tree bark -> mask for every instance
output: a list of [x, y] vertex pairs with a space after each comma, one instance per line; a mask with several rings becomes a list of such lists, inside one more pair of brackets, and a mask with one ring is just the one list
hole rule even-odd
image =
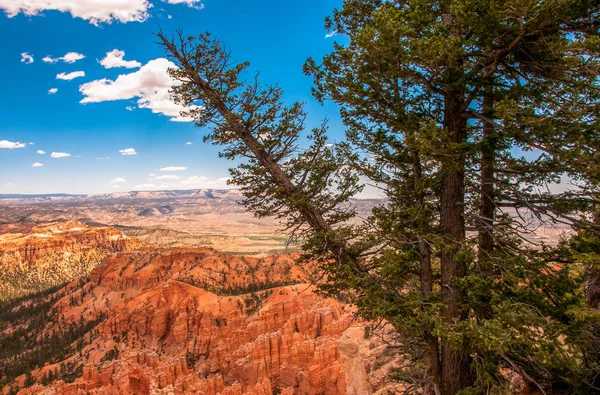
[[[465, 241], [464, 194], [464, 179], [465, 157], [463, 153], [459, 153], [452, 161], [445, 161], [442, 165], [442, 187], [440, 199], [440, 226], [450, 240], [443, 245], [440, 253], [442, 300], [445, 310], [445, 322], [451, 326], [462, 319], [466, 318], [461, 307], [461, 291], [456, 285], [456, 281], [465, 275], [466, 269], [463, 263], [457, 261], [455, 255]], [[442, 339], [442, 394], [454, 395], [462, 389], [472, 385], [473, 379], [470, 369], [471, 359], [469, 355], [456, 350], [447, 339]], [[462, 94], [450, 91], [445, 97], [444, 120], [444, 128], [448, 135], [450, 143], [455, 146], [448, 151], [455, 152], [460, 144], [464, 144], [466, 139], [466, 122], [460, 115], [461, 100]]]
[[[223, 118], [231, 122], [234, 133], [248, 148], [259, 162], [271, 176], [276, 184], [283, 188], [288, 197], [294, 197], [298, 191], [298, 186], [293, 183], [273, 157], [264, 150], [257, 139], [232, 112], [209, 83], [202, 78], [194, 68], [187, 57], [187, 53], [180, 51], [176, 45], [161, 33], [157, 34], [164, 46], [172, 55], [186, 72], [187, 76], [207, 97]], [[317, 209], [309, 203], [299, 203], [296, 208], [312, 229], [318, 232], [322, 232], [327, 241], [327, 249], [342, 265], [351, 264], [357, 271], [361, 271], [357, 256], [351, 252], [345, 243], [332, 237], [333, 229]]]
[[[494, 196], [495, 156], [494, 127], [488, 122], [483, 122], [482, 131], [482, 141], [480, 169], [480, 208], [478, 224], [478, 262], [482, 275], [486, 276], [490, 274], [489, 260], [489, 256], [494, 247], [493, 229], [495, 210], [496, 209]], [[483, 115], [489, 119], [493, 119], [493, 94], [491, 86], [485, 86], [482, 107]]]
[[[439, 342], [437, 337], [433, 335], [431, 327], [426, 327], [423, 332], [423, 336], [425, 344], [424, 357], [426, 368], [426, 379], [423, 388], [424, 395], [441, 395], [441, 377], [439, 347]], [[418, 246], [421, 257], [421, 271], [420, 280], [423, 297], [427, 297], [431, 295], [433, 290], [433, 272], [431, 262], [431, 248], [426, 239], [419, 235]], [[419, 153], [416, 149], [411, 152], [412, 162], [412, 167], [417, 208], [420, 210], [425, 206], [425, 195], [420, 184], [422, 179], [422, 168]], [[419, 227], [416, 222], [414, 227]]]

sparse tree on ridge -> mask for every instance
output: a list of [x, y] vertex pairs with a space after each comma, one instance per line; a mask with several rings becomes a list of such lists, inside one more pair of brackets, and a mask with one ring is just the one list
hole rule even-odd
[[[515, 372], [531, 387], [546, 392], [588, 393], [600, 390], [598, 355], [589, 351], [600, 347], [597, 308], [584, 304], [584, 272], [595, 273], [594, 248], [600, 228], [591, 216], [598, 205], [600, 70], [599, 2], [559, 0], [457, 1], [418, 1], [346, 0], [326, 26], [349, 39], [318, 63], [309, 59], [304, 70], [314, 77], [316, 99], [336, 101], [347, 129], [347, 141], [331, 146], [325, 124], [307, 132], [302, 103], [285, 104], [279, 88], [240, 78], [248, 63], [235, 64], [224, 45], [207, 34], [196, 37], [157, 35], [177, 68], [169, 72], [180, 83], [172, 89], [177, 102], [184, 105], [199, 104], [204, 107], [187, 111], [199, 127], [212, 126], [207, 139], [224, 147], [221, 155], [228, 159], [242, 158], [242, 164], [231, 170], [232, 182], [242, 188], [246, 206], [259, 216], [278, 216], [303, 243], [307, 258], [320, 260], [327, 279], [320, 288], [333, 296], [347, 290], [365, 318], [385, 318], [401, 334], [413, 364], [398, 376], [428, 394], [481, 393], [505, 385], [504, 368]], [[361, 190], [359, 175], [381, 187], [387, 200], [366, 220], [358, 223], [349, 198]], [[532, 225], [566, 223], [578, 231], [580, 239], [551, 246], [532, 241]], [[577, 185], [566, 192], [556, 192], [551, 186], [563, 179]]]

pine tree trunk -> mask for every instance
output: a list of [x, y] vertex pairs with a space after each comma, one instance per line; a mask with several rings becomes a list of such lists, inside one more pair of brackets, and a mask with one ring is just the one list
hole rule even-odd
[[[490, 275], [489, 255], [494, 248], [493, 229], [495, 209], [494, 187], [495, 155], [495, 145], [493, 135], [494, 131], [492, 125], [484, 121], [482, 129], [482, 144], [480, 170], [480, 208], [478, 224], [478, 261], [481, 273], [485, 276]], [[489, 119], [493, 119], [493, 96], [492, 87], [488, 85], [485, 89], [482, 106], [483, 115]]]
[[[423, 332], [423, 337], [425, 344], [424, 357], [426, 369], [426, 379], [423, 388], [424, 395], [440, 395], [441, 381], [439, 346], [438, 338], [432, 334], [432, 328], [426, 327]], [[421, 291], [425, 297], [431, 295], [433, 290], [433, 272], [431, 262], [431, 248], [427, 240], [420, 236], [418, 242], [419, 252], [421, 256]], [[425, 195], [420, 184], [422, 179], [422, 168], [420, 158], [418, 151], [414, 150], [411, 152], [412, 160], [412, 168], [414, 179], [414, 185], [417, 196], [416, 204], [418, 209], [423, 209], [425, 202]], [[415, 222], [415, 227], [420, 226]]]
[[[597, 264], [591, 263], [586, 265], [585, 266], [585, 301], [587, 306], [592, 309], [600, 309], [600, 269]], [[600, 213], [597, 208], [594, 217], [594, 225], [600, 225]]]
[[[442, 164], [442, 186], [440, 204], [440, 225], [442, 229], [451, 240], [442, 247], [440, 255], [442, 299], [445, 309], [445, 322], [450, 325], [465, 318], [460, 305], [461, 293], [455, 282], [465, 274], [465, 267], [455, 259], [455, 254], [465, 240], [464, 195], [464, 173], [465, 161], [464, 154], [460, 153], [452, 160]], [[472, 384], [473, 380], [470, 370], [470, 355], [457, 351], [445, 338], [442, 342], [442, 394], [453, 395]], [[444, 127], [448, 134], [449, 139], [454, 146], [451, 151], [455, 151], [459, 144], [464, 143], [466, 138], [465, 133], [466, 122], [459, 116], [461, 94], [448, 94], [445, 100], [444, 118], [445, 117]]]

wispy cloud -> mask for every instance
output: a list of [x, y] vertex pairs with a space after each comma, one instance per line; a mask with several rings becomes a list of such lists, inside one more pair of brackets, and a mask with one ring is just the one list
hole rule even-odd
[[46, 154], [46, 152], [42, 150], [37, 150], [36, 153], [42, 155]]
[[82, 54], [75, 52], [68, 52], [68, 53], [61, 57], [54, 58], [49, 55], [45, 56], [42, 60], [43, 62], [50, 63], [56, 63], [61, 61], [67, 63], [72, 64], [80, 60], [85, 58], [86, 57]]
[[140, 190], [154, 189], [157, 188], [157, 185], [150, 183], [146, 183], [148, 184], [143, 184], [137, 185], [133, 188], [135, 189]]
[[183, 177], [175, 175], [160, 175], [153, 178], [152, 181], [157, 180], [179, 180], [183, 178]]
[[167, 3], [172, 4], [185, 4], [190, 7], [198, 9], [202, 9], [204, 7], [202, 3], [200, 2], [203, 0], [166, 0]]
[[325, 36], [326, 39], [331, 38], [338, 34], [336, 31], [332, 31], [328, 33]]
[[158, 169], [161, 171], [166, 172], [170, 172], [183, 171], [187, 170], [187, 167], [181, 166], [167, 166], [169, 167], [165, 167]]
[[49, 94], [53, 94], [57, 93], [58, 89], [56, 88], [52, 88], [48, 90], [48, 92]]
[[186, 145], [192, 145], [192, 142], [189, 142], [189, 141], [184, 144]]
[[228, 183], [229, 177], [225, 177], [214, 179], [204, 176], [191, 176], [179, 182], [187, 187], [204, 188], [225, 188], [229, 187]]
[[41, 167], [45, 166], [43, 164], [39, 162], [36, 162], [32, 164], [31, 167]]
[[86, 72], [82, 71], [74, 71], [76, 72], [66, 73], [59, 73], [56, 77], [56, 79], [65, 80], [72, 80], [79, 77], [84, 77]]
[[124, 178], [120, 177], [118, 177], [110, 181], [110, 184], [116, 184], [125, 183], [127, 182]]
[[137, 155], [137, 153], [135, 149], [133, 148], [128, 148], [118, 151], [124, 156]]
[[32, 55], [31, 56], [28, 52], [25, 52], [21, 53], [21, 62], [26, 64], [30, 64], [34, 62], [34, 59]]
[[71, 155], [70, 153], [62, 152], [52, 152], [50, 156], [52, 157], [50, 158], [61, 158], [70, 157]]

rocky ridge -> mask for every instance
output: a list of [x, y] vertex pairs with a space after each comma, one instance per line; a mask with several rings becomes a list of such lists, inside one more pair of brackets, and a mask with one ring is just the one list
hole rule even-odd
[[30, 224], [11, 224], [0, 227], [0, 300], [43, 290], [85, 276], [110, 253], [133, 250], [143, 245], [139, 240], [125, 236], [121, 231], [110, 227], [90, 227], [79, 221], [66, 221], [40, 225]]
[[85, 281], [73, 282], [58, 292], [52, 302], [53, 321], [47, 323], [37, 336], [43, 337], [76, 324], [94, 323], [64, 360], [52, 360], [14, 379], [13, 388], [21, 387], [19, 394], [204, 394], [208, 395], [327, 394], [355, 394], [384, 393], [390, 384], [385, 378], [390, 368], [398, 364], [397, 360], [381, 362], [387, 346], [364, 330], [367, 325], [355, 319], [354, 310], [338, 300], [319, 296], [309, 284], [314, 275], [314, 267], [297, 265], [297, 255], [281, 255], [263, 258], [249, 258], [220, 254], [210, 249], [161, 249], [143, 248], [137, 251], [110, 255]]

